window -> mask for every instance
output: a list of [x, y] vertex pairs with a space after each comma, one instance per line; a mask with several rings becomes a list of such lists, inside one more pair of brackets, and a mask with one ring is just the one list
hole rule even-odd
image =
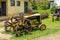
[[15, 6], [15, 1], [14, 0], [10, 0], [10, 2], [11, 6]]
[[20, 1], [17, 1], [17, 6], [20, 6]]

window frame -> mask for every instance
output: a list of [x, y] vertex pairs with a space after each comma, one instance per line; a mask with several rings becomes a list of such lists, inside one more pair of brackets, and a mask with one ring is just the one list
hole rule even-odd
[[20, 6], [21, 2], [20, 4], [20, 1], [17, 1], [17, 6]]
[[11, 6], [15, 6], [15, 0], [10, 0], [10, 4]]

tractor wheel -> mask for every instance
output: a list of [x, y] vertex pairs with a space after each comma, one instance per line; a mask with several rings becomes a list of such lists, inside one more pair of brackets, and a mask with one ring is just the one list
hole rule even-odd
[[5, 31], [8, 32], [12, 31], [11, 30], [11, 27], [7, 26], [3, 26], [5, 27]]
[[16, 37], [19, 37], [20, 36], [19, 33], [17, 26], [14, 30], [14, 32], [16, 35]]
[[26, 26], [24, 29], [25, 34], [30, 34], [32, 30], [33, 29], [29, 26]]
[[45, 24], [41, 24], [40, 23], [39, 28], [41, 31], [46, 29], [46, 25]]

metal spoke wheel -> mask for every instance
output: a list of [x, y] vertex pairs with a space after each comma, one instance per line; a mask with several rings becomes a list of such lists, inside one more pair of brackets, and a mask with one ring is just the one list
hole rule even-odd
[[46, 29], [46, 25], [45, 24], [41, 24], [40, 23], [39, 28], [41, 31]]

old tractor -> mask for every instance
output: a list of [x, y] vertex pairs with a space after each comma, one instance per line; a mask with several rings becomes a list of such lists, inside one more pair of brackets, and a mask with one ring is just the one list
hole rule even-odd
[[41, 30], [45, 30], [46, 29], [46, 25], [44, 24], [42, 24], [41, 19], [41, 18], [40, 14], [32, 14], [34, 15], [26, 16], [25, 17], [25, 18], [30, 20], [31, 25], [33, 29], [36, 28], [40, 29]]
[[56, 9], [54, 13], [52, 15], [52, 22], [54, 22], [55, 17], [54, 19], [55, 15], [57, 17], [56, 20], [60, 20], [60, 9]]
[[27, 16], [24, 16], [23, 14], [18, 17], [12, 17], [10, 21], [3, 22], [5, 23], [4, 28], [5, 26], [5, 31], [7, 31], [9, 27], [10, 31], [12, 27], [13, 30], [12, 31], [17, 35], [15, 36], [19, 36], [21, 34], [27, 34], [31, 33], [31, 31], [35, 30], [33, 29], [45, 30], [46, 29], [46, 25], [44, 24], [42, 24], [41, 19], [41, 18], [40, 14], [35, 14]]

